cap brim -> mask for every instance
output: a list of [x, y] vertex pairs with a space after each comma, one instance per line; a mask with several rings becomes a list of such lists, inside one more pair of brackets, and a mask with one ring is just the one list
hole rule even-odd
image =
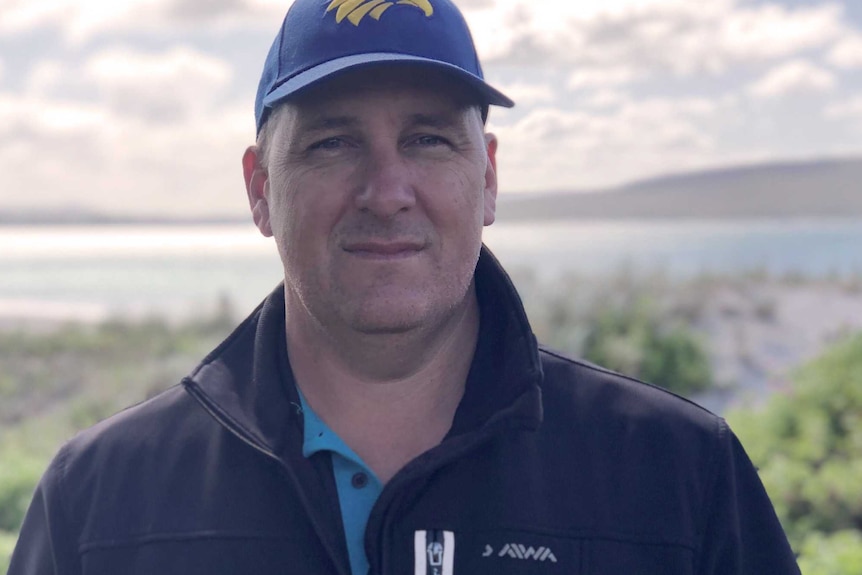
[[403, 54], [385, 53], [366, 53], [337, 58], [308, 69], [292, 77], [278, 86], [263, 98], [263, 107], [271, 109], [291, 96], [319, 82], [332, 76], [349, 70], [371, 65], [390, 63], [413, 63], [436, 68], [447, 72], [465, 83], [484, 99], [482, 103], [510, 108], [514, 106], [514, 102], [509, 98], [488, 84], [482, 79], [456, 66], [441, 61]]

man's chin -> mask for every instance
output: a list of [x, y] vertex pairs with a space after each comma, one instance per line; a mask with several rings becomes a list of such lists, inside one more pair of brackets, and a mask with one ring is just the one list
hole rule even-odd
[[410, 333], [427, 333], [436, 331], [441, 325], [447, 323], [463, 301], [463, 295], [458, 292], [450, 293], [446, 291], [440, 293], [423, 285], [398, 286], [394, 284], [367, 289], [355, 294], [353, 298], [345, 298], [344, 302], [349, 304], [341, 308], [341, 316], [355, 333], [367, 335], [402, 335]]
[[358, 333], [369, 335], [394, 335], [405, 334], [422, 329], [434, 321], [433, 315], [428, 308], [419, 302], [386, 300], [368, 302], [356, 311], [350, 321], [352, 328]]
[[409, 333], [422, 327], [423, 323], [422, 318], [416, 317], [416, 314], [394, 314], [390, 313], [383, 317], [377, 315], [370, 317], [367, 315], [363, 315], [354, 319], [352, 323], [355, 331], [365, 335], [396, 335]]

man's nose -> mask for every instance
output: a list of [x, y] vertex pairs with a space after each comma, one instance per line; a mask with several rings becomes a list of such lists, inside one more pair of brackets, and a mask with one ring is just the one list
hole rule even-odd
[[381, 218], [390, 218], [402, 211], [406, 211], [412, 208], [416, 202], [414, 179], [411, 168], [407, 160], [395, 151], [371, 151], [366, 159], [362, 183], [356, 197], [357, 207], [361, 210], [369, 212]]

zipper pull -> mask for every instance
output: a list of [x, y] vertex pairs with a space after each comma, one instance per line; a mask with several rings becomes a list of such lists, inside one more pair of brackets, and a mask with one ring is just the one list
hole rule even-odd
[[454, 557], [454, 532], [434, 529], [432, 530], [419, 530], [414, 533], [414, 554], [415, 566], [414, 575], [453, 575]]

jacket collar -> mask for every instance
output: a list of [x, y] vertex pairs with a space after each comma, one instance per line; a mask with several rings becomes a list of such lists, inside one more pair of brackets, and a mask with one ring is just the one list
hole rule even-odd
[[450, 436], [502, 422], [518, 422], [530, 428], [537, 428], [542, 418], [540, 385], [543, 380], [536, 339], [530, 328], [522, 303], [509, 277], [491, 252], [483, 246], [475, 273], [475, 282], [481, 317], [479, 336], [464, 395], [455, 416]]
[[[257, 449], [284, 459], [303, 440], [300, 403], [287, 356], [284, 328], [285, 308], [283, 286], [279, 285], [246, 320], [196, 368], [184, 382], [187, 388], [219, 421]], [[536, 429], [542, 420], [540, 384], [542, 377], [537, 345], [519, 297], [510, 279], [490, 251], [483, 246], [475, 273], [475, 280], [481, 315], [479, 340], [469, 373], [464, 396], [457, 410], [449, 438], [483, 428], [514, 425]]]

